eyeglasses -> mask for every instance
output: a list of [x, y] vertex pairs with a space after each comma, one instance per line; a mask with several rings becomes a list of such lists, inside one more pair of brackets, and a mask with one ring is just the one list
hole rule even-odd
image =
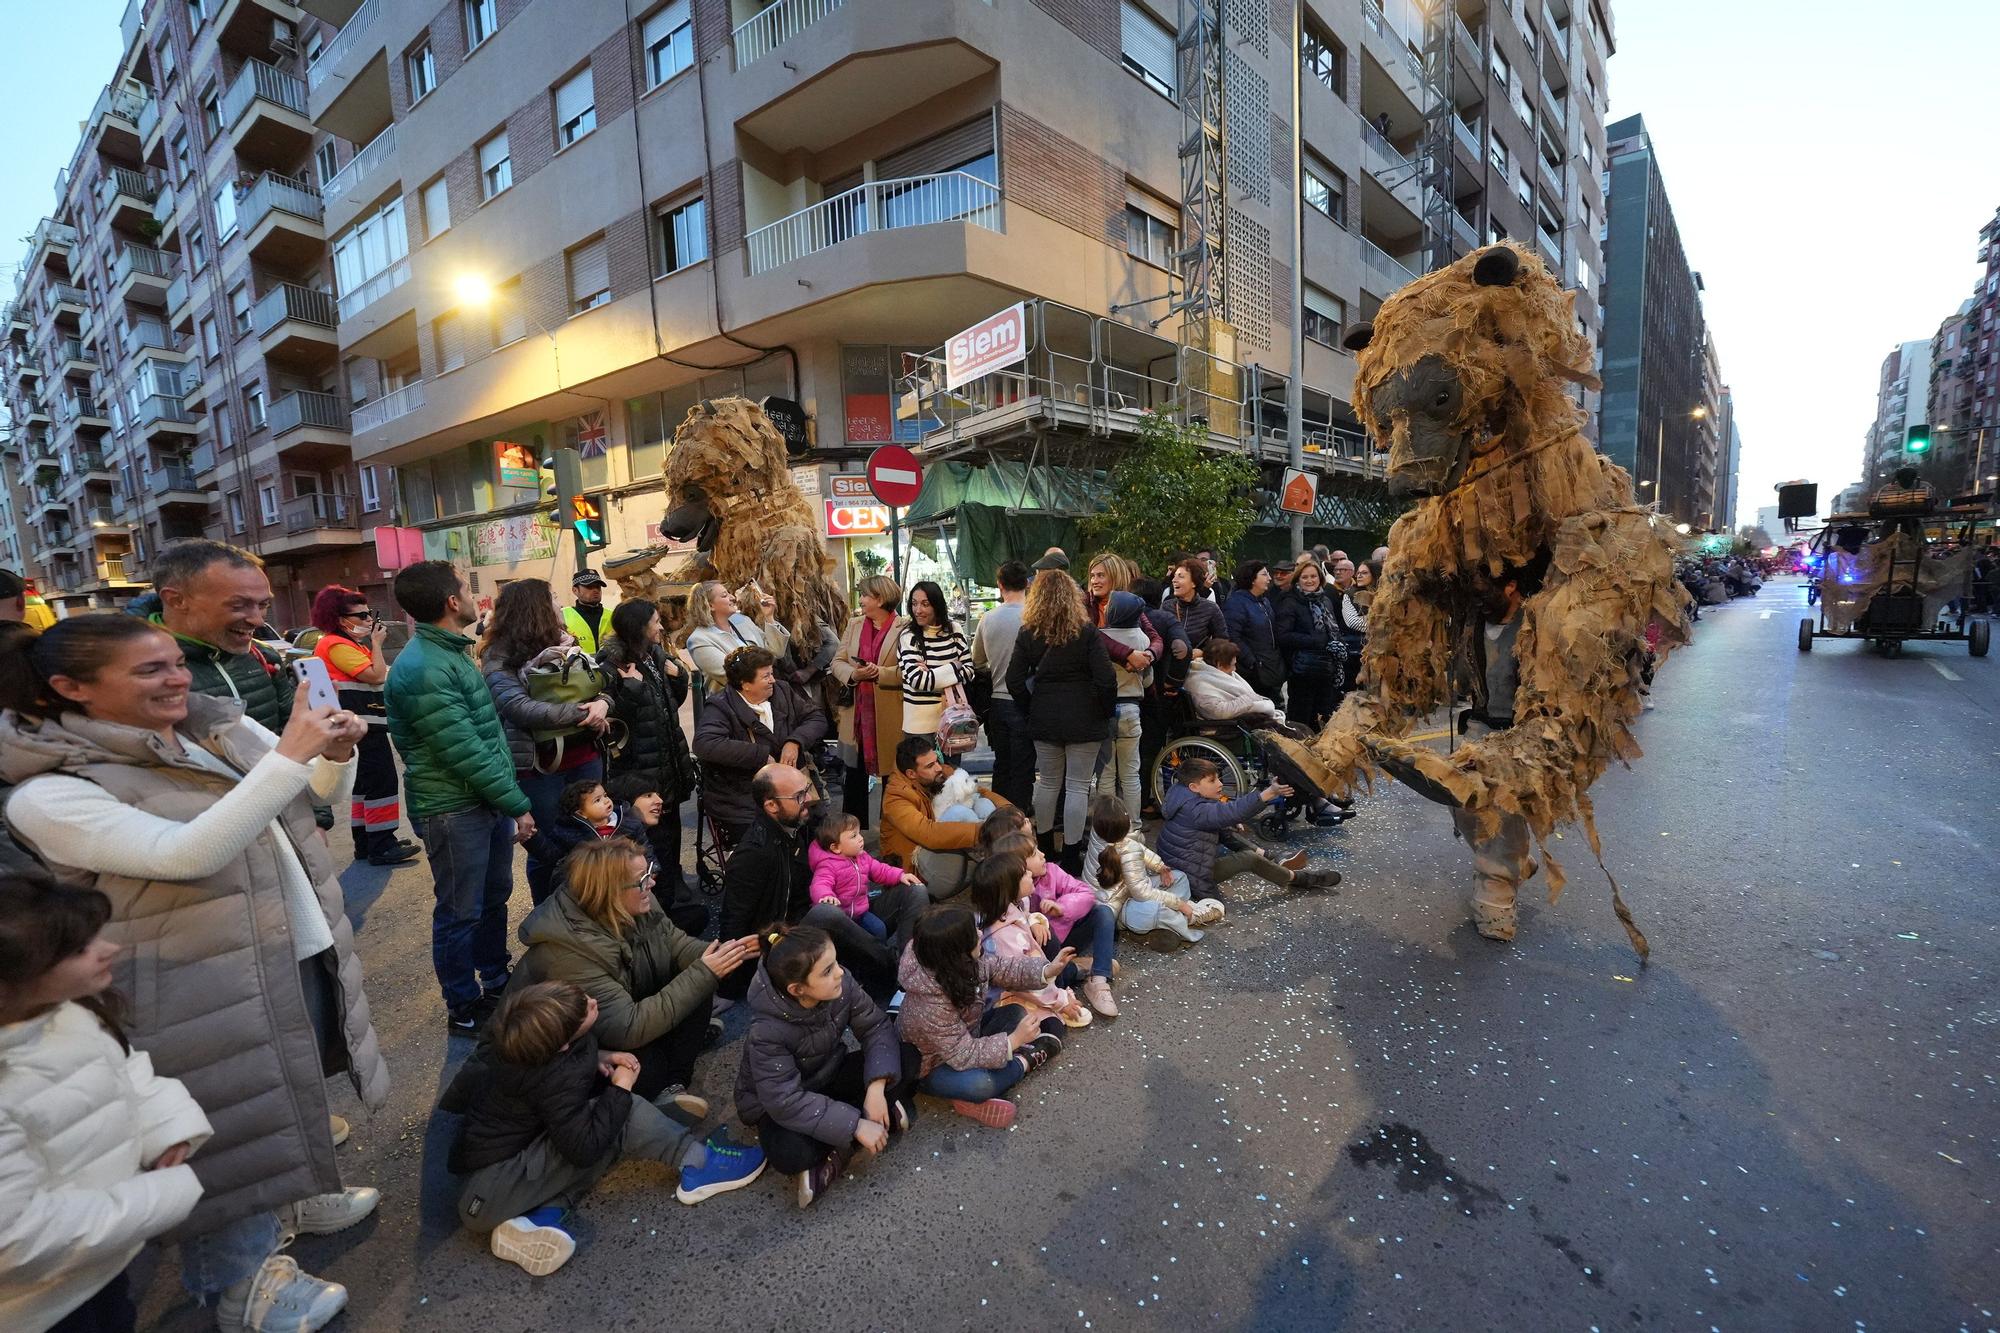
[[782, 801], [788, 801], [802, 803], [812, 794], [812, 789], [808, 787], [792, 793], [778, 795], [775, 799]]
[[651, 889], [657, 882], [657, 873], [649, 870], [646, 874], [626, 886], [627, 890], [636, 889]]

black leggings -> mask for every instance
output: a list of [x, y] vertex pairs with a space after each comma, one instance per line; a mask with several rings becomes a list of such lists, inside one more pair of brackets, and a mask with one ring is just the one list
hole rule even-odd
[[842, 791], [842, 812], [856, 816], [862, 829], [870, 827], [869, 792], [868, 785], [870, 774], [859, 756], [846, 765]]
[[[853, 1142], [836, 1146], [790, 1129], [766, 1117], [759, 1125], [759, 1139], [770, 1165], [779, 1172], [794, 1174], [806, 1171], [831, 1152], [853, 1151]], [[864, 1054], [849, 1050], [831, 1076], [818, 1087], [807, 1089], [859, 1109], [867, 1091]], [[885, 1089], [885, 1097], [891, 1102], [904, 1101], [908, 1106], [921, 1060], [913, 1045], [900, 1043], [901, 1068]]]
[[710, 999], [704, 998], [682, 1023], [632, 1052], [641, 1062], [641, 1070], [632, 1090], [634, 1095], [650, 1101], [671, 1085], [691, 1084], [696, 1056], [707, 1047], [712, 1004]]

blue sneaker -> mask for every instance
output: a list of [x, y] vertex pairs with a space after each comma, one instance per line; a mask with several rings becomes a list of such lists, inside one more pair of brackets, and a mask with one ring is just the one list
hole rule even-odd
[[706, 1143], [706, 1162], [699, 1166], [683, 1166], [675, 1196], [684, 1204], [698, 1204], [713, 1196], [747, 1186], [756, 1180], [765, 1167], [765, 1156], [760, 1148], [737, 1145], [720, 1136]]

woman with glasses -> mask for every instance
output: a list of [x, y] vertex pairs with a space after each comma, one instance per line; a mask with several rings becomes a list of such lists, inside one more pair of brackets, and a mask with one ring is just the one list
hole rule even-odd
[[379, 866], [401, 865], [417, 857], [419, 846], [397, 837], [401, 816], [399, 783], [388, 732], [382, 685], [390, 668], [382, 649], [388, 625], [377, 617], [362, 592], [336, 584], [322, 589], [314, 599], [310, 620], [321, 632], [312, 653], [324, 663], [344, 709], [365, 720], [369, 729], [357, 748], [357, 768], [350, 814], [355, 859]]
[[710, 1043], [711, 1008], [718, 981], [759, 955], [755, 936], [707, 943], [684, 933], [670, 921], [653, 894], [654, 876], [648, 856], [631, 840], [615, 838], [579, 844], [563, 862], [565, 885], [528, 914], [518, 933], [528, 949], [512, 973], [510, 992], [547, 980], [575, 983], [597, 1003], [599, 1016], [593, 1032], [602, 1050], [632, 1052], [642, 1064], [634, 1094], [657, 1102], [665, 1093], [683, 1091], [691, 1081], [695, 1056]]

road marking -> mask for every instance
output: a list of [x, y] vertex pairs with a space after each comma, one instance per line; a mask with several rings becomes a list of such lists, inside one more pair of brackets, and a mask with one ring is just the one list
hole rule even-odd
[[1767, 620], [1773, 617], [1774, 611], [1768, 609], [1760, 612], [1760, 619]]
[[1962, 679], [1959, 675], [1941, 663], [1932, 659], [1929, 664], [1943, 677], [1950, 681], [1958, 681]]

